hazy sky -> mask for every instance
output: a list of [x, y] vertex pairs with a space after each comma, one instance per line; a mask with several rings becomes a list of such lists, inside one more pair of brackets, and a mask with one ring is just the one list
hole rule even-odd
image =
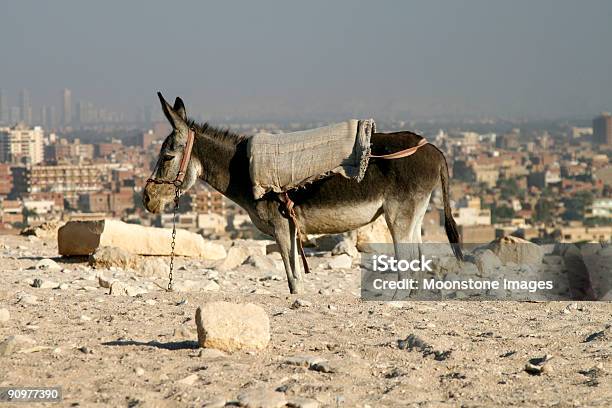
[[176, 1], [45, 1], [13, 0], [0, 3], [0, 84], [16, 106], [18, 90], [28, 87], [34, 103], [58, 103], [61, 88], [72, 88], [74, 100], [83, 99], [118, 109], [135, 110], [147, 104], [157, 106], [155, 91], [162, 90], [168, 99], [183, 96], [189, 112], [217, 117], [224, 115], [262, 117], [272, 114], [293, 116], [353, 113], [379, 115], [407, 112], [411, 116], [449, 115], [557, 116], [592, 115], [603, 110], [612, 110], [612, 0], [396, 1]]

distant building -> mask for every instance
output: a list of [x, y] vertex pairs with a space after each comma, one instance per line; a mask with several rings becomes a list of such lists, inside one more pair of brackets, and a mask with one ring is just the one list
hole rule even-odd
[[74, 151], [74, 156], [79, 158], [82, 160], [89, 160], [93, 159], [94, 153], [94, 145], [90, 144], [83, 144], [77, 141], [72, 144]]
[[153, 126], [153, 130], [159, 140], [167, 137], [170, 133], [172, 129], [171, 130], [170, 126], [167, 121], [163, 121], [161, 122], [155, 122]]
[[87, 213], [110, 213], [116, 216], [122, 215], [125, 211], [134, 207], [133, 190], [131, 189], [120, 189], [122, 190], [112, 192], [108, 191], [103, 191], [80, 194], [79, 196], [78, 209]]
[[474, 171], [470, 164], [466, 160], [462, 160], [458, 159], [459, 160], [454, 160], [452, 170], [452, 178], [460, 180], [467, 182], [472, 182], [475, 180], [475, 176]]
[[586, 217], [591, 218], [612, 218], [612, 198], [595, 198], [592, 203], [589, 207], [586, 212]]
[[[190, 230], [196, 230], [198, 227], [198, 214], [191, 212], [186, 213], [177, 214], [176, 219], [176, 227], [178, 228]], [[173, 214], [159, 214], [156, 218], [155, 226], [166, 228], [172, 228], [174, 218]]]
[[12, 124], [17, 123], [21, 120], [21, 112], [19, 107], [17, 106], [11, 106], [8, 110], [8, 122]]
[[136, 145], [143, 148], [144, 149], [148, 149], [148, 148], [157, 138], [157, 136], [153, 130], [152, 129], [145, 132], [138, 134], [136, 142]]
[[0, 124], [4, 124], [4, 123], [8, 122], [7, 115], [8, 117], [8, 109], [7, 100], [5, 95], [2, 89], [0, 89]]
[[15, 188], [13, 192], [16, 196], [32, 195], [40, 193], [62, 193], [67, 204], [75, 209], [78, 205], [78, 195], [83, 193], [100, 191], [111, 184], [112, 170], [120, 166], [119, 164], [99, 164], [95, 165], [36, 165], [13, 168], [14, 182]]
[[480, 141], [480, 136], [478, 133], [474, 132], [461, 132], [463, 146], [469, 146], [473, 147], [478, 145]]
[[53, 207], [54, 211], [58, 211], [61, 212], [65, 210], [64, 203], [64, 199], [65, 195], [63, 193], [47, 192], [41, 192], [35, 193], [25, 195], [25, 200], [42, 201], [53, 201]]
[[0, 226], [9, 226], [14, 223], [23, 223], [24, 219], [23, 212], [23, 206], [21, 200], [2, 200], [0, 203]]
[[609, 112], [605, 112], [593, 119], [593, 139], [594, 143], [601, 145], [612, 145], [612, 116]]
[[123, 148], [123, 144], [116, 142], [112, 142], [110, 143], [102, 143], [94, 144], [94, 157], [99, 158], [104, 158], [116, 153], [120, 152]]
[[224, 216], [225, 214], [225, 201], [224, 196], [220, 193], [211, 189], [208, 189], [204, 191], [199, 191], [194, 194], [190, 194], [191, 200], [191, 210], [201, 214], [216, 214]]
[[495, 239], [496, 235], [496, 230], [493, 226], [487, 225], [459, 225], [458, 228], [463, 243], [486, 243], [490, 242]]
[[20, 120], [28, 125], [32, 123], [32, 108], [30, 102], [30, 95], [28, 89], [22, 89], [20, 93], [20, 112], [21, 116]]
[[593, 169], [597, 169], [605, 167], [609, 164], [609, 157], [605, 154], [597, 154], [599, 155], [594, 155], [592, 158], [592, 165]]
[[47, 214], [53, 212], [55, 209], [55, 202], [51, 200], [41, 200], [23, 199], [23, 206], [29, 211], [39, 215], [42, 214]]
[[125, 187], [129, 187], [133, 189], [136, 185], [135, 184], [135, 173], [134, 169], [126, 166], [118, 168], [112, 170], [112, 182], [113, 188], [118, 189]]
[[197, 225], [204, 235], [207, 236], [213, 234], [222, 234], [226, 231], [227, 223], [227, 219], [221, 215], [215, 214], [197, 214]]
[[475, 176], [476, 182], [485, 184], [489, 187], [494, 187], [496, 184], [500, 174], [500, 169], [498, 165], [494, 164], [479, 164], [475, 163], [472, 168]]
[[42, 116], [42, 123], [47, 130], [57, 128], [58, 124], [57, 116], [55, 106], [51, 105], [52, 106], [43, 106], [41, 114]]
[[556, 231], [556, 235], [560, 236], [562, 242], [596, 241], [609, 241], [612, 237], [612, 226], [591, 227], [577, 226], [565, 226], [560, 228]]
[[119, 167], [119, 164], [99, 164], [97, 165], [67, 165], [47, 166], [41, 165], [29, 167], [26, 172], [26, 181], [28, 188], [28, 192], [32, 193], [49, 191], [50, 192], [78, 192], [97, 191], [103, 189], [105, 183], [110, 182], [111, 174], [113, 168]]
[[0, 197], [5, 197], [9, 195], [13, 189], [13, 178], [10, 164], [4, 163], [0, 163]]
[[37, 127], [31, 128], [23, 123], [20, 123], [11, 128], [6, 128], [0, 129], [0, 162], [9, 163], [36, 164], [42, 162], [44, 158], [43, 143], [44, 134], [41, 127]]
[[536, 187], [540, 189], [543, 189], [546, 185], [546, 173], [543, 171], [532, 171], [527, 177], [528, 188], [529, 187]]
[[64, 126], [68, 126], [72, 124], [72, 99], [71, 90], [65, 88], [62, 93], [62, 123]]
[[483, 225], [491, 225], [491, 213], [490, 209], [481, 209], [481, 200], [477, 197], [469, 197], [469, 196], [459, 201], [458, 206], [453, 212], [453, 217], [458, 225], [468, 226]]
[[441, 218], [440, 210], [435, 210], [431, 211], [427, 211], [424, 216], [422, 225], [421, 230], [421, 234], [423, 242], [447, 242], [447, 237], [444, 228], [441, 224], [442, 216]]
[[44, 160], [48, 163], [59, 163], [65, 161], [85, 161], [93, 159], [94, 153], [94, 145], [90, 144], [81, 144], [77, 138], [74, 143], [68, 143], [66, 139], [61, 139], [59, 142], [46, 145], [44, 149]]
[[47, 163], [58, 163], [67, 160], [72, 156], [72, 152], [71, 145], [64, 142], [66, 140], [64, 139], [59, 143], [49, 144], [44, 147], [44, 161]]
[[509, 150], [517, 150], [520, 146], [520, 139], [519, 141], [520, 133], [520, 129], [513, 129], [513, 131], [504, 135], [501, 137], [496, 139], [496, 147], [497, 147]]
[[574, 138], [579, 138], [585, 136], [591, 136], [593, 133], [593, 128], [591, 127], [572, 127], [571, 130], [571, 137]]

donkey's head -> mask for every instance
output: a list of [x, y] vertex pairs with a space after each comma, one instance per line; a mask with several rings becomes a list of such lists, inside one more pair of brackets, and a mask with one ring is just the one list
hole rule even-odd
[[[177, 97], [173, 107], [168, 104], [162, 95], [158, 92], [164, 114], [172, 126], [172, 132], [167, 136], [162, 145], [157, 163], [151, 179], [170, 183], [176, 180], [182, 158], [185, 153], [188, 136], [190, 130], [183, 101]], [[147, 182], [143, 195], [143, 205], [149, 211], [155, 213], [162, 212], [166, 204], [173, 201], [175, 197], [175, 186], [171, 184]], [[191, 157], [182, 183], [177, 184], [182, 193], [193, 186], [201, 173], [201, 166], [198, 160]]]

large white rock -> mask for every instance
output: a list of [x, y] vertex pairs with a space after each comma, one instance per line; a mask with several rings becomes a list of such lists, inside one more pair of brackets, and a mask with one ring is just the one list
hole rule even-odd
[[228, 249], [227, 255], [223, 261], [218, 267], [219, 270], [224, 271], [232, 270], [242, 264], [249, 257], [251, 253], [248, 247], [242, 246], [233, 246]]
[[349, 255], [345, 254], [340, 254], [342, 255], [332, 257], [330, 261], [329, 261], [327, 265], [327, 269], [350, 269], [352, 266], [352, 259]]
[[360, 252], [371, 253], [378, 252], [381, 248], [376, 248], [371, 245], [374, 244], [391, 244], [393, 241], [385, 220], [382, 216], [372, 223], [360, 228], [357, 230], [356, 247]]
[[519, 265], [532, 264], [541, 264], [544, 254], [542, 249], [538, 245], [518, 237], [512, 236], [504, 236], [490, 243], [488, 247], [500, 260], [503, 264], [514, 263]]
[[140, 288], [131, 286], [115, 279], [110, 285], [110, 289], [109, 294], [115, 296], [128, 296], [132, 297], [148, 293], [145, 289]]
[[252, 304], [237, 304], [220, 301], [207, 303], [201, 307], [197, 308], [195, 317], [198, 336], [198, 342], [201, 347], [212, 348], [228, 352], [244, 349], [251, 350], [263, 349], [268, 345], [270, 338], [270, 323], [266, 312], [259, 306]]
[[502, 265], [501, 261], [491, 250], [487, 249], [486, 250], [479, 252], [474, 256], [476, 265], [481, 276], [489, 276], [494, 270]]
[[[100, 246], [118, 247], [133, 254], [148, 255], [170, 255], [171, 229], [149, 227], [133, 224], [129, 224], [116, 220], [107, 219], [95, 221], [70, 221], [58, 230], [58, 250], [61, 255], [91, 255]], [[181, 229], [177, 229], [175, 254], [181, 256], [190, 256], [213, 260], [225, 259], [226, 252], [222, 245], [207, 241], [200, 235]]]

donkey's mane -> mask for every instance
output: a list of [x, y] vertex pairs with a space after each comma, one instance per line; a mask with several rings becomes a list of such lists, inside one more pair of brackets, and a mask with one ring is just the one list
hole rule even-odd
[[192, 119], [187, 119], [187, 125], [195, 130], [197, 136], [199, 134], [204, 134], [215, 139], [222, 143], [225, 142], [235, 144], [237, 144], [247, 139], [247, 137], [234, 132], [228, 128], [224, 129], [219, 128], [211, 125], [207, 122], [203, 123], [199, 123]]

